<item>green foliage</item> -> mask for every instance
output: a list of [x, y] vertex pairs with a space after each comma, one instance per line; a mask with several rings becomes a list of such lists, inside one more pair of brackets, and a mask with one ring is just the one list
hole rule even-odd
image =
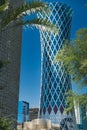
[[4, 66], [3, 61], [0, 60], [0, 68], [2, 68]]
[[4, 118], [0, 118], [0, 130], [11, 130], [11, 128], [12, 122], [9, 121]]
[[[50, 32], [50, 31], [54, 33], [57, 34], [59, 30], [57, 29], [59, 28], [55, 27], [57, 26], [52, 23], [47, 20], [49, 19], [44, 19], [46, 20], [39, 18], [35, 18], [37, 19], [23, 21], [18, 22], [16, 25], [27, 25], [31, 27], [33, 26], [37, 28], [38, 29], [40, 29]], [[51, 29], [52, 30], [50, 30], [50, 29]]]
[[74, 97], [75, 93], [74, 93], [70, 90], [71, 91], [67, 92], [66, 97], [66, 102], [67, 106], [65, 110], [65, 112], [67, 112], [71, 111], [74, 107]]
[[8, 0], [0, 0], [0, 15], [5, 11], [7, 6], [8, 6], [9, 2]]
[[55, 58], [55, 61], [60, 62], [60, 63], [63, 62], [66, 68], [68, 73], [71, 75], [73, 80], [80, 83], [82, 87], [83, 86], [86, 86], [87, 84], [87, 28], [82, 28], [84, 29], [79, 29], [76, 34], [76, 38], [71, 42], [67, 41], [65, 43], [62, 47], [58, 53]]
[[[31, 15], [33, 13], [35, 13], [35, 11], [41, 12], [43, 9], [44, 8], [47, 13], [51, 10], [46, 6], [46, 4], [42, 2], [37, 2], [33, 1], [35, 2], [24, 3], [20, 5], [21, 6], [15, 9], [11, 8], [12, 7], [6, 8], [9, 4], [9, 0], [0, 0], [0, 30], [2, 30], [9, 25], [9, 23], [14, 22], [15, 20], [15, 24], [14, 26], [24, 25], [28, 25], [28, 27], [32, 27], [30, 26], [32, 25], [40, 29], [42, 29], [44, 26], [46, 31], [51, 31], [51, 29], [54, 33], [58, 33], [58, 29], [53, 23], [49, 22], [48, 21], [47, 19], [43, 20], [45, 19], [39, 19], [35, 18], [31, 20], [32, 19], [25, 20], [25, 21], [22, 19], [24, 15], [28, 15], [26, 14]], [[3, 61], [0, 60], [0, 67], [1, 69], [4, 65]], [[13, 26], [13, 24], [10, 24], [11, 25]], [[10, 27], [11, 29], [11, 26]]]
[[5, 0], [0, 0], [0, 6], [4, 4], [5, 4]]
[[[83, 109], [86, 107], [87, 103], [87, 93], [85, 94], [78, 94], [74, 92], [71, 90], [68, 92], [67, 91], [66, 98], [67, 107], [65, 111], [67, 112], [71, 111], [74, 107], [74, 106], [78, 107], [78, 103], [82, 108]], [[85, 112], [86, 112], [86, 111], [85, 110]]]
[[[58, 53], [55, 58], [55, 61], [61, 63], [59, 64], [63, 63], [67, 71], [71, 76], [74, 81], [80, 83], [81, 86], [83, 87], [87, 85], [87, 28], [82, 28], [84, 29], [79, 29], [76, 34], [76, 38], [72, 41], [70, 42], [66, 40], [64, 45], [62, 47]], [[74, 104], [75, 106], [79, 104], [83, 107], [81, 108], [84, 109], [86, 107], [87, 103], [87, 94], [81, 95], [82, 94], [78, 94], [74, 92], [71, 91], [71, 90], [67, 93], [66, 98], [67, 105], [66, 112], [68, 112], [74, 108]], [[75, 105], [74, 103], [75, 101]]]
[[28, 2], [30, 3], [25, 3], [21, 5], [19, 5], [21, 6], [15, 9], [11, 9], [11, 8], [6, 11], [5, 12], [1, 19], [1, 24], [0, 29], [3, 29], [7, 25], [12, 22], [15, 21], [15, 26], [16, 24], [19, 25], [29, 25], [29, 28], [32, 24], [33, 25], [38, 28], [40, 29], [40, 27], [43, 29], [42, 27], [44, 26], [47, 30], [48, 31], [54, 30], [53, 31], [54, 33], [58, 33], [58, 28], [53, 23], [49, 22], [48, 21], [47, 19], [43, 20], [45, 19], [40, 19], [34, 18], [33, 20], [29, 19], [24, 21], [23, 19], [22, 19], [24, 15], [31, 15], [31, 14], [36, 12], [36, 11], [40, 12], [44, 9], [43, 8], [46, 10], [47, 14], [50, 10], [46, 5], [45, 3], [41, 2]]
[[26, 16], [26, 12], [27, 10], [30, 14], [29, 15], [33, 12], [36, 12], [34, 11], [39, 10], [40, 11], [44, 6], [45, 8], [45, 3], [39, 2], [34, 2], [30, 3], [27, 3], [20, 5], [21, 6], [15, 9], [12, 8], [7, 11], [6, 10], [5, 17], [3, 17], [1, 24], [2, 24], [1, 27], [4, 27], [12, 21], [15, 21], [19, 19], [19, 17], [21, 17], [22, 15], [22, 18], [24, 13]]
[[5, 61], [7, 60], [4, 61], [0, 60], [0, 69], [6, 65], [10, 63], [10, 61]]

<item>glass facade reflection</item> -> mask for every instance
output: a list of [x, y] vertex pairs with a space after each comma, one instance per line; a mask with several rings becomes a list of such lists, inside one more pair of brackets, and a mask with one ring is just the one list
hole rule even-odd
[[24, 101], [19, 101], [18, 106], [18, 121], [16, 122], [21, 123], [29, 121], [29, 103]]
[[64, 111], [66, 107], [66, 100], [65, 93], [69, 90], [71, 89], [71, 84], [70, 77], [66, 72], [66, 71], [62, 63], [61, 65], [59, 64], [54, 62], [54, 58], [56, 54], [61, 48], [65, 40], [70, 38], [70, 34], [72, 15], [72, 9], [65, 4], [60, 3], [56, 2], [58, 3], [52, 3], [48, 4], [51, 10], [51, 12], [47, 14], [44, 11], [37, 16], [40, 18], [45, 18], [47, 17], [49, 21], [51, 21], [56, 24], [56, 25], [59, 29], [59, 33], [57, 35], [52, 33], [47, 32], [43, 30], [40, 31], [41, 47], [41, 90], [40, 107], [39, 118], [49, 119], [53, 122], [51, 123], [56, 123], [60, 124], [61, 120], [65, 118], [66, 118], [67, 115], [64, 114]]

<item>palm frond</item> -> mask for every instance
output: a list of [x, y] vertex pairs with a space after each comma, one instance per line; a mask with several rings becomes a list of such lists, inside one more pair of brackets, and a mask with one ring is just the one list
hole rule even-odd
[[7, 24], [8, 26], [8, 23], [12, 22], [10, 21], [15, 21], [20, 17], [24, 15], [25, 15], [29, 14], [33, 12], [42, 10], [43, 7], [45, 7], [45, 3], [41, 2], [30, 2], [32, 3], [27, 3], [23, 4], [19, 7], [15, 9], [9, 10], [10, 11], [5, 14], [5, 18], [2, 19], [2, 25], [1, 26], [2, 28], [6, 26]]
[[30, 2], [32, 3], [27, 3], [23, 4], [19, 7], [15, 9], [9, 9], [8, 13], [7, 11], [4, 18], [3, 16], [3, 18], [1, 22], [1, 27], [0, 29], [3, 29], [5, 26], [14, 21], [16, 21], [17, 24], [15, 25], [25, 25], [30, 27], [30, 25], [31, 25], [39, 29], [46, 30], [44, 31], [49, 31], [53, 32], [58, 33], [58, 29], [53, 23], [49, 22], [48, 21], [47, 19], [43, 19], [39, 18], [39, 19], [36, 18], [32, 20], [30, 19], [23, 21], [22, 22], [23, 15], [28, 15], [26, 14], [30, 15], [30, 14], [35, 12], [36, 11], [40, 12], [41, 10], [42, 12], [43, 7], [48, 12], [50, 11], [48, 7], [47, 5], [46, 7], [46, 4], [42, 2]]
[[36, 19], [38, 18], [30, 20], [23, 21], [19, 21], [17, 24], [18, 25], [23, 25], [28, 27], [33, 26], [41, 30], [50, 32], [55, 33], [59, 34], [58, 33], [59, 31], [57, 27], [55, 27], [57, 26], [52, 23], [47, 21], [49, 20], [45, 19], [46, 20], [40, 18]]
[[4, 12], [7, 7], [9, 3], [9, 0], [0, 0], [0, 14], [3, 13], [3, 10]]

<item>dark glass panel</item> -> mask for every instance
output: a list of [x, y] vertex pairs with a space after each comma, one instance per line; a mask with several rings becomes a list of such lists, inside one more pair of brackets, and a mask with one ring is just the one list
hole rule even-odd
[[49, 115], [50, 114], [52, 110], [51, 106], [49, 104], [48, 111]]
[[64, 109], [62, 105], [60, 107], [60, 112], [63, 113]]
[[55, 115], [56, 114], [58, 110], [57, 106], [55, 105], [53, 110], [54, 110]]

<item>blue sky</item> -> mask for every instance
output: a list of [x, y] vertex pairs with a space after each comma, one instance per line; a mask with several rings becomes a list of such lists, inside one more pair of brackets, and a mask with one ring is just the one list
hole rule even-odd
[[[29, 101], [28, 102], [30, 103], [30, 107], [39, 107], [40, 93], [40, 82], [41, 64], [41, 57], [40, 40], [39, 31], [35, 29], [27, 28], [29, 29], [25, 30], [23, 28], [22, 39], [22, 48], [21, 65], [20, 83], [20, 91], [19, 100]], [[69, 5], [73, 8], [74, 14], [73, 12], [73, 17], [71, 33], [71, 38], [72, 40], [75, 36], [75, 32], [80, 28], [87, 28], [87, 10], [85, 6], [85, 5], [87, 2], [87, 0], [45, 0], [45, 2], [63, 2]], [[73, 87], [77, 86], [76, 85], [74, 82]]]

